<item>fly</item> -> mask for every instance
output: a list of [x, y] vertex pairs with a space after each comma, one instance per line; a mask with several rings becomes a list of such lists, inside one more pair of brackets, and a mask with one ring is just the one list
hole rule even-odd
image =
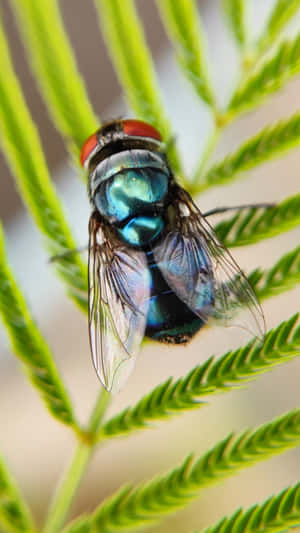
[[[87, 169], [89, 176], [88, 189], [92, 210], [89, 225], [89, 332], [92, 357], [96, 371], [105, 388], [110, 391], [120, 390], [132, 371], [144, 336], [163, 342], [177, 344], [188, 343], [198, 331], [210, 321], [221, 320], [224, 324], [242, 327], [262, 339], [265, 329], [263, 313], [255, 294], [246, 277], [187, 192], [177, 184], [167, 159], [160, 133], [153, 126], [138, 120], [118, 120], [106, 124], [85, 141], [81, 154], [81, 164]], [[241, 320], [235, 316], [241, 308], [247, 309], [247, 320]]]

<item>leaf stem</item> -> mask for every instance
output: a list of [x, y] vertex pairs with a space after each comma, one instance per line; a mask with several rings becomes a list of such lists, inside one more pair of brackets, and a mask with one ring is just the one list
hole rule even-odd
[[209, 136], [207, 140], [206, 145], [202, 154], [200, 160], [196, 166], [196, 170], [195, 171], [188, 188], [190, 194], [195, 195], [204, 190], [207, 186], [207, 185], [204, 179], [206, 167], [216, 147], [218, 141], [223, 131], [226, 127], [233, 119], [234, 115], [226, 110], [224, 111], [215, 109], [214, 114], [214, 120], [213, 127]]
[[197, 166], [191, 181], [192, 185], [192, 190], [195, 185], [198, 191], [201, 187], [201, 178], [204, 174], [204, 171], [209, 160], [216, 146], [218, 140], [220, 136], [222, 128], [214, 124], [213, 128], [207, 140], [206, 145]]
[[110, 395], [106, 390], [102, 389], [97, 400], [87, 425], [86, 431], [77, 436], [83, 440], [78, 443], [70, 463], [61, 481], [49, 511], [44, 528], [44, 533], [55, 533], [61, 530], [82, 478], [86, 469], [88, 463], [96, 446], [100, 442], [94, 437], [102, 421], [110, 400]]
[[[239, 117], [244, 111], [244, 109], [231, 109], [230, 104], [222, 111], [214, 110], [214, 124], [203, 153], [196, 167], [196, 169], [189, 185], [188, 189], [191, 194], [195, 195], [206, 189], [208, 185], [205, 180], [205, 173], [206, 167], [215, 148], [221, 134], [227, 125], [228, 125]], [[236, 95], [255, 69], [256, 66], [263, 56], [259, 49], [255, 44], [246, 42], [243, 48], [243, 52], [241, 56], [241, 68], [240, 77], [235, 90], [233, 94]]]

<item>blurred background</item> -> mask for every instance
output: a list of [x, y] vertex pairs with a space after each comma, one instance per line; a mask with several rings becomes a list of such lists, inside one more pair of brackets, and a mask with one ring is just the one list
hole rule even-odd
[[[143, 480], [174, 465], [193, 450], [198, 455], [230, 432], [263, 422], [299, 405], [300, 361], [293, 361], [260, 378], [246, 389], [210, 399], [210, 406], [157, 425], [156, 429], [111, 442], [96, 453], [85, 476], [72, 510], [73, 516], [92, 509], [105, 497], [125, 482]], [[46, 254], [40, 246], [40, 237], [18, 196], [4, 158], [0, 152], [0, 215], [5, 225], [9, 257], [34, 316], [51, 347], [74, 401], [75, 407], [82, 421], [86, 420], [100, 386], [90, 360], [86, 319], [65, 296], [62, 285], [54, 276]], [[38, 396], [23, 376], [18, 363], [10, 351], [5, 334], [0, 330], [0, 448], [8, 460], [36, 515], [41, 521], [62, 470], [68, 461], [74, 445], [71, 433], [49, 416]], [[171, 117], [176, 137], [187, 171], [192, 170], [201, 153], [211, 126], [209, 113], [193, 94], [193, 90], [178, 72], [171, 49], [158, 16], [154, 0], [137, 0], [137, 6], [144, 24], [147, 40], [153, 53], [166, 106]], [[27, 62], [8, 0], [0, 0], [1, 13], [10, 44], [15, 67], [33, 116], [38, 126], [51, 173], [79, 244], [86, 245], [89, 207], [85, 188], [70, 161], [60, 136], [51, 123]], [[293, 451], [245, 471], [222, 485], [208, 489], [185, 511], [165, 520], [162, 526], [148, 529], [157, 532], [180, 532], [200, 529], [241, 505], [246, 506], [299, 480], [300, 453]], [[61, 0], [60, 4], [67, 29], [94, 108], [102, 120], [129, 114], [100, 33], [92, 0]], [[220, 355], [241, 342], [239, 334], [227, 336], [221, 330], [205, 330], [187, 347], [171, 348], [149, 343], [143, 350], [134, 373], [124, 391], [115, 397], [109, 410], [112, 414], [137, 401], [142, 395], [169, 376], [180, 376], [212, 354]], [[267, 201], [275, 202], [299, 191], [300, 150], [295, 149], [282, 159], [277, 159], [250, 172], [246, 179], [229, 186], [216, 188], [202, 195], [197, 201], [202, 211], [218, 206]], [[201, 0], [199, 6], [207, 38], [216, 90], [222, 104], [226, 101], [237, 79], [238, 64], [235, 46], [222, 17], [219, 0]], [[300, 79], [291, 82], [284, 90], [267, 100], [266, 104], [227, 129], [213, 157], [220, 158], [265, 125], [286, 116], [299, 109]], [[298, 229], [254, 246], [234, 250], [234, 255], [246, 272], [257, 266], [268, 267], [278, 258], [299, 243], [300, 231]], [[300, 288], [263, 303], [268, 329], [299, 310]], [[259, 33], [273, 4], [273, 0], [252, 0], [251, 24], [254, 35]], [[287, 27], [287, 34], [294, 34], [300, 24], [299, 18]]]

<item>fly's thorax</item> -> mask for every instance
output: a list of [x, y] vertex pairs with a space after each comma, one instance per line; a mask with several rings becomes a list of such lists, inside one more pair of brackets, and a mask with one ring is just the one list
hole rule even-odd
[[164, 225], [163, 213], [168, 192], [170, 177], [170, 171], [165, 156], [161, 153], [140, 149], [133, 149], [120, 152], [112, 155], [100, 162], [90, 177], [90, 196], [95, 208], [108, 222], [116, 227], [119, 235], [124, 241], [134, 246], [145, 246], [158, 236], [163, 229]]

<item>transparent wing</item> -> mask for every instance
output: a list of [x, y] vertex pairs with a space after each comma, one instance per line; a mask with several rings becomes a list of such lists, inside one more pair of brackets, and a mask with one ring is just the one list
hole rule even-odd
[[93, 361], [96, 371], [105, 388], [112, 392], [118, 392], [122, 387], [133, 369], [135, 362], [144, 334], [149, 303], [150, 279], [145, 257], [143, 253], [132, 249], [128, 250], [118, 242], [114, 250], [110, 237], [106, 233], [105, 227], [93, 213], [90, 220], [89, 265], [89, 328], [90, 342]]
[[[263, 312], [252, 287], [243, 273], [225, 246], [221, 243], [213, 229], [203, 216], [186, 191], [177, 186], [175, 193], [178, 199], [172, 207], [175, 211], [170, 229], [165, 238], [160, 241], [154, 248], [153, 252], [157, 263], [163, 275], [170, 287], [187, 306], [205, 322], [212, 318], [221, 320], [225, 326], [237, 326], [246, 330], [251, 334], [263, 340], [265, 332], [265, 324]], [[237, 317], [237, 312], [243, 309], [245, 311]]]

